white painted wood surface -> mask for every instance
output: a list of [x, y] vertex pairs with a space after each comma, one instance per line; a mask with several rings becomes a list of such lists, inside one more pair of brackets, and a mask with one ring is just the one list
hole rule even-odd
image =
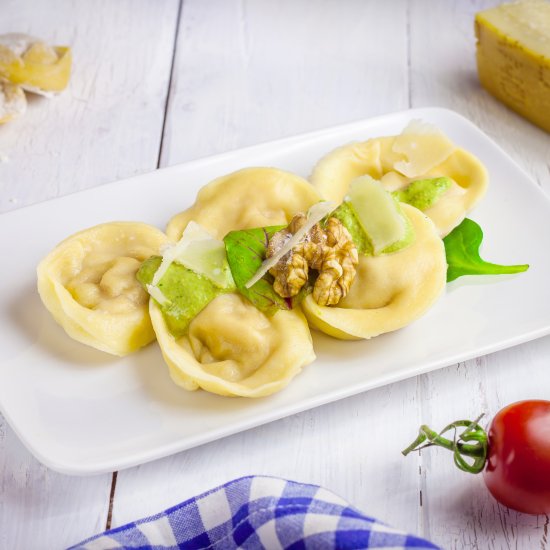
[[9, 210], [157, 168], [172, 59], [179, 0], [136, 0], [80, 2], [76, 0], [3, 0], [0, 4], [0, 32], [24, 32], [60, 44], [70, 44], [73, 50], [73, 72], [69, 87], [64, 93], [50, 100], [36, 95], [28, 95], [29, 107], [26, 116], [2, 127], [0, 133], [0, 152], [10, 161], [0, 165], [1, 182], [0, 211]]
[[[58, 99], [33, 101], [25, 118], [0, 128], [0, 151], [10, 157], [10, 163], [0, 165], [0, 207], [3, 211], [155, 168], [168, 165], [267, 140], [407, 108], [432, 105], [451, 108], [470, 118], [492, 137], [550, 193], [550, 137], [493, 100], [477, 83], [474, 58], [473, 13], [496, 2], [488, 0], [397, 0], [390, 2], [359, 0], [282, 1], [184, 0], [178, 20], [178, 1], [88, 2], [5, 0], [0, 6], [0, 32], [24, 31], [72, 44], [75, 50], [75, 70], [69, 91]], [[481, 478], [459, 473], [441, 450], [403, 459], [399, 451], [413, 439], [420, 422], [440, 427], [452, 419], [486, 412], [489, 417], [507, 403], [524, 398], [548, 398], [550, 338], [543, 339], [385, 387], [263, 426], [168, 458], [117, 473], [112, 512], [112, 527], [160, 510], [232, 478], [257, 472], [322, 484], [378, 518], [427, 537], [445, 548], [548, 548], [548, 518], [517, 514], [499, 506], [486, 492]], [[0, 419], [0, 548], [62, 548], [106, 527], [112, 476], [71, 478], [46, 470], [22, 447], [9, 427]]]
[[[157, 168], [179, 5], [178, 0], [137, 0], [84, 2], [61, 0], [43, 2], [30, 0], [1, 0], [0, 5], [0, 33], [25, 32], [61, 44], [70, 44], [73, 49], [74, 69], [68, 91], [56, 98], [29, 97], [29, 109], [24, 117], [0, 127], [0, 154], [9, 161], [0, 163], [0, 211], [5, 211]], [[45, 468], [23, 446], [0, 416], [0, 549], [50, 549], [63, 547], [105, 528], [109, 507], [112, 475], [78, 479], [62, 475]]]

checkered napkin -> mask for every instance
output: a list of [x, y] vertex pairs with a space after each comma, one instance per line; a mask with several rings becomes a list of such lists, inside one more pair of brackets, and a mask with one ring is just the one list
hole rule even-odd
[[379, 548], [406, 549], [438, 549], [435, 545], [423, 539], [393, 529], [363, 514], [336, 495], [320, 487], [267, 476], [251, 476], [234, 480], [151, 517], [139, 520], [92, 537], [71, 548], [71, 550], [139, 549], [143, 550], [200, 549], [224, 550], [229, 549], [348, 549]]

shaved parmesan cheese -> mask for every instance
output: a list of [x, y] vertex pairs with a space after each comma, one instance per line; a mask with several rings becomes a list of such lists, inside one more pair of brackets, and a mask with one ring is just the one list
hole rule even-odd
[[404, 159], [394, 163], [394, 169], [409, 178], [415, 178], [424, 174], [447, 159], [455, 148], [454, 144], [435, 126], [429, 123], [418, 120], [412, 120], [409, 124], [395, 140], [392, 147], [393, 152], [403, 155]]
[[149, 294], [160, 306], [168, 305], [170, 302], [164, 295], [161, 290], [157, 287], [147, 283], [146, 287]]
[[152, 280], [152, 285], [157, 286], [172, 263], [176, 262], [195, 272], [208, 278], [216, 285], [222, 288], [227, 288], [234, 285], [230, 269], [227, 261], [224, 242], [214, 238], [198, 223], [191, 221], [185, 229], [180, 240], [174, 245], [167, 247], [163, 252], [163, 259]]
[[251, 287], [257, 282], [273, 267], [277, 264], [280, 259], [288, 253], [303, 240], [306, 235], [314, 225], [335, 209], [336, 203], [329, 201], [324, 201], [315, 204], [308, 210], [306, 223], [283, 245], [277, 253], [263, 261], [260, 267], [256, 273], [245, 285], [247, 289]]
[[404, 239], [407, 231], [407, 225], [396, 200], [386, 191], [381, 183], [366, 175], [357, 178], [350, 184], [349, 196], [357, 217], [373, 246], [373, 252], [376, 256], [393, 244]]
[[419, 119], [412, 119], [406, 127], [402, 131], [400, 135], [425, 135], [442, 134], [441, 130], [435, 125], [426, 121]]
[[211, 238], [209, 239], [190, 242], [183, 252], [176, 257], [176, 261], [194, 272], [205, 276], [211, 280], [215, 285], [221, 288], [226, 288], [234, 286], [234, 282], [228, 262], [224, 242]]
[[196, 241], [214, 239], [202, 226], [193, 221], [190, 221], [182, 235], [181, 239], [174, 245], [169, 246], [163, 251], [162, 255], [163, 259], [153, 278], [152, 283], [155, 287], [159, 283], [171, 264], [179, 257], [181, 257], [190, 243]]

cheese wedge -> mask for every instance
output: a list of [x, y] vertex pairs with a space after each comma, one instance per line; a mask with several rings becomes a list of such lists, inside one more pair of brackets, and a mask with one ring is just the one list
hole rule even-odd
[[477, 63], [480, 82], [489, 92], [509, 107], [546, 131], [550, 131], [550, 2], [543, 0], [529, 0], [522, 2], [505, 4], [476, 14], [475, 27], [477, 42]]

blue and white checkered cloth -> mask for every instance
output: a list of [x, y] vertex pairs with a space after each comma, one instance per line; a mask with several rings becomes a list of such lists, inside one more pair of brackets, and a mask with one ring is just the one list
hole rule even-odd
[[396, 530], [360, 512], [341, 498], [322, 487], [265, 476], [251, 476], [234, 480], [155, 515], [102, 533], [73, 546], [71, 550], [139, 549], [143, 550], [196, 549], [228, 550], [233, 549], [266, 549], [271, 550], [391, 548], [395, 550], [406, 549], [438, 549], [435, 545], [423, 539]]

